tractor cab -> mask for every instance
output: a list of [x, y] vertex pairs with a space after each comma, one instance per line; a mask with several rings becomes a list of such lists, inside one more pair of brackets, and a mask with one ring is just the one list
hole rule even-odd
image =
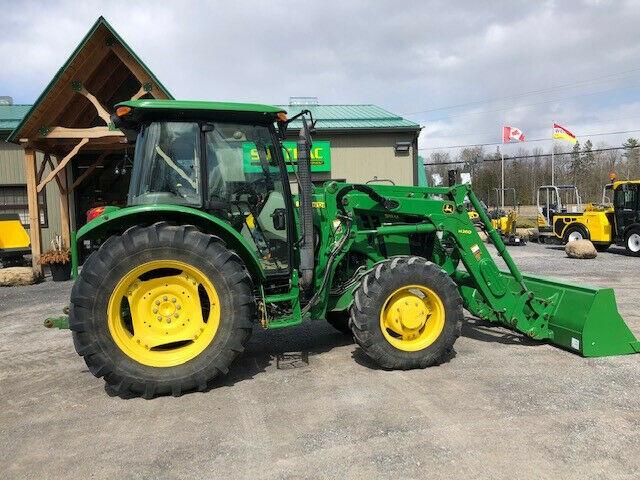
[[[135, 154], [127, 202], [127, 206], [166, 204], [185, 206], [205, 212], [227, 223], [242, 236], [257, 254], [264, 270], [269, 274], [289, 275], [291, 238], [287, 227], [291, 216], [291, 195], [282, 159], [282, 151], [274, 124], [278, 117], [284, 118], [284, 112], [272, 107], [248, 106], [244, 109], [236, 104], [217, 104], [213, 102], [178, 102], [186, 104], [167, 108], [157, 102], [141, 102], [122, 103], [117, 110], [118, 122], [130, 138], [135, 138]], [[179, 106], [182, 115], [174, 114]]]
[[618, 181], [613, 183], [613, 197], [615, 236], [620, 240], [624, 240], [624, 243], [629, 252], [635, 254], [640, 254], [640, 180], [632, 181]]

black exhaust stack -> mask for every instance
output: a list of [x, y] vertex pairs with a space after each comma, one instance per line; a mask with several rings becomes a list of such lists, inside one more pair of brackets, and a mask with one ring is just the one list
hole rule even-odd
[[302, 120], [303, 127], [300, 129], [299, 138], [297, 142], [298, 162], [298, 175], [301, 229], [302, 233], [302, 240], [300, 244], [300, 284], [303, 289], [306, 289], [312, 285], [315, 264], [314, 255], [315, 251], [313, 229], [312, 187], [311, 176], [311, 157], [310, 153], [311, 145], [311, 139], [310, 130], [305, 117], [303, 115]]

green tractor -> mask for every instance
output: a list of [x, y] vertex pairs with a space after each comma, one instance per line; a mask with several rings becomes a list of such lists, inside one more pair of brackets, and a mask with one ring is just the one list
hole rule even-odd
[[[256, 324], [267, 329], [290, 327], [312, 319], [327, 319], [337, 328], [352, 335], [365, 354], [384, 369], [413, 369], [436, 365], [447, 360], [460, 332], [464, 308], [477, 317], [588, 357], [639, 353], [640, 344], [619, 315], [612, 290], [569, 285], [521, 274], [469, 185], [446, 187], [415, 187], [375, 184], [363, 185], [331, 181], [315, 188], [311, 181], [313, 119], [307, 110], [290, 119], [282, 109], [264, 105], [139, 99], [117, 105], [114, 122], [136, 146], [127, 208], [110, 208], [76, 232], [72, 255], [77, 266], [76, 242], [99, 239], [103, 245], [88, 257], [73, 287], [68, 321], [76, 350], [96, 377], [102, 377], [117, 394], [150, 397], [206, 389], [214, 378], [225, 374], [244, 349]], [[466, 201], [474, 207], [508, 269], [500, 271], [478, 235], [465, 207]], [[285, 133], [292, 120], [302, 124], [296, 149], [283, 149]], [[290, 173], [297, 178], [297, 193], [290, 191]]]

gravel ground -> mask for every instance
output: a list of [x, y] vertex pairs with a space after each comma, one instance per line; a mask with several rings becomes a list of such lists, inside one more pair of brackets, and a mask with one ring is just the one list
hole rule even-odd
[[[444, 365], [426, 370], [386, 372], [373, 367], [354, 344], [321, 321], [282, 331], [256, 331], [246, 352], [229, 374], [208, 392], [148, 400], [111, 397], [100, 380], [94, 378], [74, 351], [69, 332], [44, 330], [43, 317], [60, 311], [67, 301], [71, 284], [44, 283], [36, 286], [0, 289], [0, 478], [239, 478], [297, 479], [304, 478], [435, 478], [638, 479], [640, 468], [640, 355], [587, 360], [550, 346], [523, 342], [518, 335], [468, 319], [452, 359]], [[616, 289], [619, 310], [636, 335], [640, 336], [640, 299], [637, 283], [640, 261], [614, 249], [593, 260], [568, 260], [561, 249], [534, 244], [510, 250], [523, 271]], [[274, 356], [280, 352], [309, 352], [309, 366], [278, 370]]]

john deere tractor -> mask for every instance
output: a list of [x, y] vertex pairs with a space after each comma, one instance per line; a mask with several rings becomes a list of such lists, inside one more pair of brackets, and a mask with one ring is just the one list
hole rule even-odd
[[[96, 377], [102, 377], [116, 393], [149, 396], [206, 389], [214, 378], [225, 374], [244, 349], [254, 328], [274, 329], [294, 326], [308, 320], [329, 318], [339, 330], [350, 332], [365, 354], [384, 369], [408, 369], [434, 366], [449, 358], [463, 321], [463, 308], [483, 319], [586, 356], [638, 353], [640, 344], [617, 312], [613, 290], [570, 285], [521, 275], [470, 186], [416, 187], [374, 184], [363, 185], [329, 181], [319, 188], [311, 184], [313, 118], [305, 111], [289, 119], [281, 108], [263, 105], [182, 101], [140, 100], [117, 104], [114, 121], [136, 147], [127, 208], [107, 210], [78, 231], [76, 241], [103, 239], [102, 246], [88, 257], [73, 287], [68, 321], [76, 350]], [[508, 270], [499, 270], [468, 217], [465, 200], [475, 208]], [[285, 132], [293, 120], [301, 124], [296, 148], [284, 148]], [[297, 176], [297, 194], [290, 191], [289, 174]]]

